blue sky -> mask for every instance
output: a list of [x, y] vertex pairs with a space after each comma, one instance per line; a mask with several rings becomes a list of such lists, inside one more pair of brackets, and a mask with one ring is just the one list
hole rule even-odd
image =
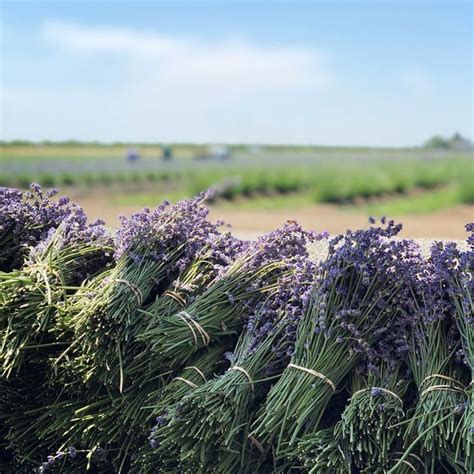
[[434, 134], [449, 135], [456, 131], [473, 138], [473, 7], [471, 2], [448, 1], [256, 2], [165, 2], [3, 1], [1, 7], [1, 79], [0, 132], [2, 139], [73, 139], [113, 141], [226, 142], [391, 146], [416, 145]]

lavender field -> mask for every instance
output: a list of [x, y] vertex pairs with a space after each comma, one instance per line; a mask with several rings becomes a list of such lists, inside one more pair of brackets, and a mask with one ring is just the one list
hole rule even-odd
[[[387, 216], [406, 221], [406, 236], [429, 238], [463, 238], [462, 223], [472, 219], [474, 164], [470, 151], [427, 148], [393, 149], [262, 146], [238, 146], [226, 147], [186, 145], [163, 146], [155, 145], [39, 144], [18, 144], [3, 144], [0, 148], [0, 184], [26, 189], [32, 181], [51, 187], [61, 187], [87, 210], [89, 215], [106, 219], [108, 226], [117, 227], [119, 214], [129, 215], [144, 206], [154, 207], [164, 199], [174, 201], [191, 197], [210, 188], [215, 192], [209, 203], [217, 217], [222, 217], [232, 223], [237, 234], [255, 236], [279, 225], [287, 218], [294, 218], [311, 228], [316, 221], [318, 227], [337, 233], [346, 229], [347, 225], [358, 226], [365, 222], [368, 215]], [[137, 159], [126, 159], [131, 149], [138, 154]]]

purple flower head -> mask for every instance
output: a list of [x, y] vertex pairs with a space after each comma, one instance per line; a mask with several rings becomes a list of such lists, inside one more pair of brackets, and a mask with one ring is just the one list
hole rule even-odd
[[166, 423], [166, 417], [164, 416], [157, 416], [155, 422], [156, 420], [156, 426], [161, 426]]
[[70, 201], [69, 197], [65, 196], [59, 198], [58, 203], [59, 206], [63, 206], [67, 205]]
[[372, 387], [370, 391], [371, 398], [372, 397], [379, 397], [383, 395], [383, 391], [381, 388], [377, 387]]
[[[320, 264], [312, 302], [315, 332], [327, 335], [337, 334], [339, 341], [348, 343], [350, 352], [369, 354], [369, 350], [387, 331], [387, 319], [391, 328], [394, 323], [395, 317], [386, 318], [386, 314], [397, 315], [399, 302], [403, 300], [403, 293], [408, 291], [404, 282], [404, 275], [411, 270], [413, 263], [421, 260], [420, 250], [412, 241], [391, 239], [401, 230], [401, 226], [389, 221], [385, 227], [372, 227], [354, 231], [349, 231], [330, 240], [328, 258]], [[397, 324], [401, 324], [397, 317]]]
[[219, 235], [218, 228], [207, 220], [209, 210], [202, 205], [204, 195], [200, 195], [195, 198], [178, 202], [172, 206], [165, 202], [152, 211], [146, 208], [128, 218], [121, 217], [121, 225], [116, 235], [116, 248], [115, 257], [117, 261], [123, 257], [128, 258], [138, 263], [148, 259], [158, 262], [174, 262], [174, 265], [169, 265], [170, 277], [186, 267], [211, 239]]
[[235, 303], [235, 299], [231, 293], [227, 292], [226, 295], [228, 300], [231, 305], [234, 305]]
[[21, 267], [31, 248], [36, 246], [47, 237], [50, 230], [55, 229], [65, 222], [81, 226], [85, 217], [81, 208], [70, 202], [68, 198], [62, 197], [56, 200], [50, 199], [58, 193], [54, 190], [44, 194], [40, 186], [36, 184], [31, 184], [30, 191], [24, 192], [10, 188], [0, 188], [0, 242], [4, 243], [0, 247], [0, 270], [8, 271], [12, 269]]
[[77, 451], [75, 447], [74, 446], [70, 446], [68, 449], [68, 453], [71, 458], [75, 458], [77, 454]]
[[470, 233], [470, 234], [467, 239], [467, 242], [471, 249], [471, 251], [474, 251], [474, 223], [469, 223], [465, 225], [465, 227], [466, 231]]
[[293, 354], [296, 337], [297, 326], [307, 308], [309, 297], [315, 278], [316, 266], [308, 257], [297, 257], [288, 265], [291, 271], [280, 276], [276, 288], [268, 297], [251, 308], [246, 329], [253, 337], [252, 347], [256, 347], [265, 338], [279, 332], [280, 336], [274, 344], [273, 350], [280, 358], [289, 357]]
[[196, 260], [202, 260], [211, 263], [211, 267], [207, 266], [206, 271], [209, 281], [219, 276], [223, 275], [230, 265], [234, 262], [236, 258], [246, 250], [248, 246], [248, 242], [235, 238], [228, 232], [221, 234], [211, 234], [206, 244], [196, 255]]
[[236, 358], [235, 354], [232, 352], [228, 351], [224, 353], [224, 355], [225, 359], [229, 361], [232, 365], [233, 364]]
[[282, 227], [273, 231], [263, 235], [256, 241], [248, 246], [247, 254], [251, 257], [247, 265], [249, 271], [256, 271], [266, 264], [298, 258], [308, 258], [307, 244], [311, 242], [325, 238], [323, 234], [319, 234], [312, 232], [304, 231], [300, 225], [293, 221], [287, 221]]

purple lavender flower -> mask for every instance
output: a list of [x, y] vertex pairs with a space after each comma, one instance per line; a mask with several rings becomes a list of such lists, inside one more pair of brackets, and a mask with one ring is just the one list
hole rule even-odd
[[10, 188], [0, 188], [0, 270], [7, 271], [21, 267], [31, 248], [36, 246], [48, 236], [48, 232], [52, 229], [56, 229], [62, 224], [68, 227], [74, 227], [74, 231], [85, 226], [85, 216], [81, 208], [70, 202], [67, 197], [62, 197], [55, 201], [50, 199], [56, 195], [57, 191], [52, 190], [45, 195], [39, 185], [31, 184], [29, 193]]
[[292, 271], [279, 277], [276, 289], [267, 298], [253, 306], [250, 310], [246, 329], [253, 339], [250, 345], [250, 351], [255, 350], [264, 339], [278, 332], [282, 326], [285, 330], [280, 332], [280, 336], [273, 342], [272, 350], [282, 363], [293, 355], [296, 338], [297, 326], [305, 311], [309, 302], [309, 295], [313, 286], [317, 266], [308, 258], [299, 256], [294, 258], [288, 266]]
[[69, 456], [70, 457], [74, 459], [77, 455], [77, 449], [73, 446], [69, 446], [68, 452]]
[[160, 426], [166, 423], [166, 417], [162, 416], [157, 416], [155, 420], [156, 422], [156, 426]]
[[307, 244], [310, 242], [323, 239], [324, 235], [313, 232], [304, 231], [300, 225], [293, 221], [288, 221], [280, 228], [263, 235], [256, 241], [248, 245], [246, 252], [249, 258], [246, 264], [246, 269], [250, 272], [258, 271], [262, 267], [270, 263], [284, 261], [288, 261], [297, 258], [308, 258]]
[[[383, 315], [388, 312], [396, 314], [399, 305], [408, 289], [404, 281], [405, 275], [413, 273], [412, 266], [422, 260], [419, 248], [411, 241], [403, 240], [397, 241], [390, 239], [401, 230], [401, 226], [389, 221], [385, 227], [375, 227], [354, 231], [348, 231], [343, 235], [337, 236], [330, 241], [328, 258], [321, 265], [314, 295], [315, 305], [315, 332], [328, 336], [338, 331], [338, 340], [350, 342], [349, 351], [359, 353], [367, 353], [369, 349], [384, 333], [400, 334], [395, 325], [407, 326], [403, 319], [393, 318], [381, 325], [378, 321], [384, 320]], [[391, 350], [392, 354], [406, 345], [399, 336], [394, 338], [401, 344]], [[326, 309], [330, 300], [330, 312]], [[366, 336], [372, 341], [369, 345]], [[382, 343], [379, 350], [384, 350]], [[344, 329], [341, 333], [338, 328]]]
[[121, 217], [121, 226], [116, 235], [116, 246], [115, 257], [117, 261], [123, 257], [129, 258], [137, 263], [149, 259], [159, 262], [168, 262], [179, 253], [179, 257], [169, 269], [170, 275], [175, 274], [178, 269], [183, 269], [190, 263], [197, 253], [201, 251], [211, 239], [216, 237], [219, 233], [215, 224], [211, 224], [207, 219], [209, 209], [203, 206], [204, 195], [200, 195], [195, 198], [179, 202], [171, 207], [166, 201], [152, 211], [146, 208], [128, 218]]
[[377, 387], [372, 387], [370, 391], [370, 395], [373, 397], [378, 397], [382, 396], [383, 392], [383, 390], [381, 388]]
[[466, 231], [470, 233], [470, 234], [467, 239], [467, 241], [472, 251], [473, 249], [474, 251], [474, 223], [469, 223], [465, 225], [465, 227]]

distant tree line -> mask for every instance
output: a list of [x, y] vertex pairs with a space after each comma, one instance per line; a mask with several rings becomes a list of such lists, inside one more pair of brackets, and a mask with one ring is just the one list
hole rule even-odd
[[473, 148], [473, 143], [468, 139], [462, 136], [460, 133], [456, 132], [449, 138], [444, 137], [439, 135], [434, 136], [426, 142], [424, 146], [427, 148], [442, 149], [454, 149], [467, 150]]

